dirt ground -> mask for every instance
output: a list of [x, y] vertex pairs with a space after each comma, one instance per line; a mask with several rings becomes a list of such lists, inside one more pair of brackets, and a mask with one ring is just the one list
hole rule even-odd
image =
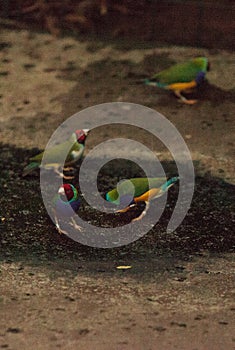
[[[27, 349], [146, 350], [171, 349], [210, 350], [235, 349], [234, 323], [235, 319], [235, 301], [234, 168], [235, 53], [227, 51], [174, 46], [153, 47], [142, 42], [106, 42], [96, 39], [78, 39], [74, 37], [55, 38], [48, 34], [1, 28], [0, 39], [0, 169], [1, 173], [0, 220], [1, 235], [0, 240], [0, 347], [12, 350]], [[159, 222], [146, 236], [127, 246], [113, 249], [101, 249], [84, 246], [58, 234], [45, 209], [40, 194], [39, 173], [22, 179], [22, 169], [26, 165], [28, 158], [44, 148], [54, 130], [71, 115], [89, 106], [101, 103], [116, 101], [134, 102], [153, 108], [168, 118], [177, 128], [185, 139], [191, 152], [196, 172], [196, 187], [192, 205], [187, 216], [175, 232], [167, 234], [166, 227], [177, 193], [177, 187], [169, 192], [169, 205]], [[195, 95], [199, 100], [196, 105], [188, 106], [181, 104], [168, 92], [137, 84], [136, 81], [170, 65], [198, 55], [206, 55], [211, 63], [211, 70], [208, 74], [208, 81]], [[172, 159], [164, 147], [157, 148], [149, 137], [136, 131], [132, 136], [153, 148], [170, 173]], [[119, 173], [112, 174], [108, 169], [101, 183], [101, 191], [107, 190], [119, 176], [139, 176], [138, 169], [121, 167]], [[112, 129], [101, 130], [91, 133], [86, 143], [86, 153], [101, 141], [118, 135], [120, 131]], [[119, 265], [132, 265], [131, 269], [125, 271], [115, 269]], [[80, 212], [83, 217], [89, 217], [89, 211], [85, 205]]]

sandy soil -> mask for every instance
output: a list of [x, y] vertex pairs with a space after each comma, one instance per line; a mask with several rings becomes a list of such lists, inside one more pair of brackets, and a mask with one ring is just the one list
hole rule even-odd
[[[182, 349], [202, 350], [235, 349], [234, 324], [235, 316], [234, 250], [235, 246], [234, 227], [234, 110], [235, 100], [234, 71], [234, 52], [170, 46], [145, 48], [143, 44], [124, 42], [106, 42], [68, 37], [57, 39], [48, 34], [1, 29], [0, 40], [0, 132], [1, 148], [0, 155], [1, 187], [0, 208], [1, 221], [0, 284], [0, 347], [10, 349], [102, 349], [129, 350]], [[191, 209], [181, 226], [172, 234], [166, 233], [166, 226], [177, 192], [177, 188], [169, 192], [169, 206], [158, 224], [143, 238], [125, 247], [105, 250], [87, 247], [58, 234], [47, 214], [41, 199], [38, 173], [23, 180], [21, 173], [29, 157], [44, 148], [53, 131], [69, 116], [89, 106], [111, 101], [123, 101], [140, 103], [161, 112], [178, 128], [190, 148], [196, 171], [196, 190]], [[182, 105], [168, 92], [137, 84], [137, 80], [172, 64], [200, 54], [208, 56], [212, 68], [208, 75], [208, 82], [195, 94], [199, 101], [195, 106]], [[87, 141], [87, 152], [99, 141], [118, 135], [118, 130], [110, 129], [92, 133]], [[166, 165], [171, 161], [170, 153], [163, 147], [156, 148], [151, 139], [135, 131], [135, 137], [152, 146]], [[129, 169], [116, 174], [106, 173], [101, 184], [101, 190], [106, 190], [118, 176], [133, 176], [134, 169]], [[116, 265], [132, 265], [129, 271], [117, 271]], [[90, 217], [85, 205], [81, 210], [83, 217]]]

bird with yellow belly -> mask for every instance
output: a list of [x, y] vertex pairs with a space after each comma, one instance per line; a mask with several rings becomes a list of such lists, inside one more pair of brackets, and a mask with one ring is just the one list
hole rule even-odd
[[189, 92], [201, 84], [205, 79], [206, 73], [209, 69], [209, 63], [207, 57], [198, 57], [182, 63], [178, 63], [156, 74], [150, 79], [145, 79], [144, 82], [147, 85], [153, 86], [173, 91], [175, 95], [179, 98], [182, 103], [193, 105], [191, 104], [196, 104], [197, 100], [190, 100], [183, 96], [181, 92]]

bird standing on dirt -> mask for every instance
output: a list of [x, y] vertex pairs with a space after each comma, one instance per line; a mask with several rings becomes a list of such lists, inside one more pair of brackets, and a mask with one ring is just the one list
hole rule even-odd
[[[84, 150], [85, 145], [85, 141], [89, 131], [87, 128], [83, 130], [77, 130], [71, 135], [70, 139], [60, 144], [54, 146], [50, 148], [43, 152], [42, 152], [35, 156], [30, 158], [30, 164], [25, 167], [23, 171], [23, 176], [25, 176], [41, 166], [41, 162], [44, 155], [46, 153], [48, 163], [43, 166], [47, 169], [52, 168], [61, 176], [65, 178], [70, 178], [63, 175], [58, 169], [63, 165], [64, 155], [63, 150], [69, 146], [67, 145], [73, 144], [66, 158], [65, 162], [65, 166], [69, 166], [78, 161], [82, 157]], [[71, 170], [69, 167], [63, 170]]]
[[66, 230], [62, 230], [59, 223], [59, 219], [61, 219], [65, 221], [69, 221], [72, 226], [76, 229], [80, 231], [81, 231], [81, 226], [77, 225], [73, 217], [78, 210], [80, 206], [81, 202], [78, 193], [77, 189], [71, 184], [63, 184], [59, 189], [57, 194], [54, 199], [54, 208], [53, 210], [56, 227], [59, 233], [63, 234], [67, 234]]
[[156, 74], [150, 79], [145, 79], [144, 82], [146, 85], [155, 86], [169, 90], [173, 91], [176, 96], [180, 99], [180, 101], [186, 104], [193, 104], [197, 102], [197, 100], [189, 100], [182, 96], [181, 92], [189, 92], [193, 89], [199, 85], [204, 81], [206, 73], [209, 69], [209, 65], [207, 57], [198, 57], [183, 63], [176, 64]]
[[[118, 185], [118, 187], [108, 192], [105, 197], [107, 201], [111, 202], [115, 204], [119, 205], [123, 203], [130, 203], [127, 207], [117, 211], [120, 212], [124, 212], [128, 211], [131, 207], [136, 206], [138, 202], [145, 202], [146, 206], [144, 210], [141, 215], [131, 221], [141, 220], [146, 214], [148, 210], [150, 205], [150, 201], [161, 196], [168, 191], [168, 189], [176, 183], [179, 179], [179, 177], [173, 177], [166, 181], [166, 178], [133, 178], [129, 180], [125, 180]], [[133, 200], [130, 202], [131, 198]]]

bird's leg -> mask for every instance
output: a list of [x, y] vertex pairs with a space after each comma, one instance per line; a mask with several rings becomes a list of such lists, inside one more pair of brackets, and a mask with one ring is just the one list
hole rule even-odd
[[59, 169], [59, 167], [54, 167], [54, 172], [60, 176], [60, 177], [64, 177], [63, 171], [62, 173]]
[[132, 219], [132, 222], [141, 220], [146, 214], [150, 206], [150, 202], [146, 201], [145, 204], [146, 204], [145, 208], [141, 214], [136, 218]]
[[56, 214], [55, 216], [55, 212], [54, 214], [55, 224], [58, 231], [60, 230], [60, 228], [58, 220]]
[[75, 176], [68, 176], [63, 174], [63, 178], [66, 180], [71, 180], [75, 178]]
[[70, 171], [74, 170], [74, 167], [64, 167], [63, 170], [66, 171]]
[[137, 205], [135, 204], [131, 204], [131, 205], [127, 207], [116, 211], [118, 213], [124, 213], [128, 211], [129, 210], [131, 210], [129, 209], [133, 207]]
[[54, 215], [55, 222], [56, 228], [59, 234], [63, 234], [67, 235], [68, 233], [64, 230], [62, 230], [60, 226], [56, 215]]
[[[56, 228], [59, 233], [59, 234], [63, 234], [68, 235], [67, 231], [61, 229], [60, 225], [59, 224], [58, 218], [57, 217], [55, 213], [54, 216], [54, 217]], [[71, 221], [70, 225], [72, 226], [76, 229], [80, 231], [83, 229], [78, 225], [76, 223], [74, 219], [75, 218], [71, 218], [72, 223]]]
[[63, 178], [68, 180], [70, 179], [74, 179], [75, 177], [74, 175], [72, 176], [65, 175], [64, 172], [67, 172], [72, 171], [72, 174], [75, 174], [75, 170], [74, 167], [64, 167], [63, 170]]
[[198, 101], [196, 100], [189, 100], [187, 99], [182, 95], [180, 90], [174, 90], [174, 94], [180, 99], [180, 102], [191, 105], [196, 103]]
[[80, 231], [82, 231], [82, 227], [77, 224], [74, 219], [75, 218], [71, 218], [71, 222], [72, 221], [70, 224], [76, 229]]
[[59, 170], [59, 167], [55, 168], [54, 169], [55, 173], [57, 174], [61, 177], [67, 180], [75, 179], [74, 178], [74, 176], [70, 176], [64, 175], [64, 173]]

